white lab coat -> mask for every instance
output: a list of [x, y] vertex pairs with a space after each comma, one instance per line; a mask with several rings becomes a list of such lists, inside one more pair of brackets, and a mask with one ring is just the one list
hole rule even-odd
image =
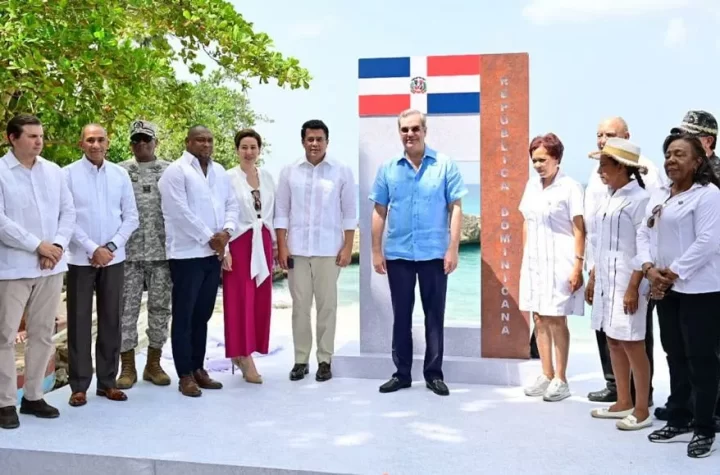
[[540, 176], [532, 177], [527, 184], [519, 208], [524, 217], [527, 229], [527, 234], [523, 254], [520, 283], [520, 309], [543, 316], [584, 315], [584, 285], [573, 293], [570, 287], [569, 280], [577, 258], [575, 248], [572, 218], [583, 215], [583, 189], [579, 183], [559, 170], [553, 183], [543, 190]]
[[642, 280], [639, 291], [638, 308], [634, 314], [625, 315], [623, 302], [633, 271], [641, 269], [642, 263], [639, 257], [636, 242], [637, 231], [644, 223], [645, 210], [651, 195], [633, 179], [628, 184], [613, 194], [609, 193], [599, 205], [592, 219], [596, 233], [596, 242], [593, 252], [595, 259], [595, 281], [591, 325], [594, 330], [602, 330], [611, 338], [622, 341], [637, 341], [644, 340], [646, 335], [646, 317], [649, 287], [646, 278]]

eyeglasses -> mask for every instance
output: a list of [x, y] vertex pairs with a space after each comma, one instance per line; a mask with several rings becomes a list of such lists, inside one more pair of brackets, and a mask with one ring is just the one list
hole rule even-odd
[[664, 206], [664, 202], [663, 204], [659, 204], [657, 205], [653, 208], [651, 216], [648, 218], [647, 223], [648, 228], [653, 228], [656, 221], [660, 216], [663, 208]]

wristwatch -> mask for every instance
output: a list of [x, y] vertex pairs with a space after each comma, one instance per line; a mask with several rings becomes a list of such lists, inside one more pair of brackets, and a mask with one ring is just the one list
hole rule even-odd
[[110, 252], [114, 252], [117, 250], [117, 246], [111, 241], [104, 245]]

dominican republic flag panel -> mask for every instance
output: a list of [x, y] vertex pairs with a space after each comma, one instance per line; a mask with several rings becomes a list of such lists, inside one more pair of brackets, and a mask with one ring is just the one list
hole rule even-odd
[[429, 56], [365, 58], [359, 60], [359, 117], [384, 116], [395, 116], [404, 110], [410, 108], [416, 109], [429, 115], [476, 115], [480, 113], [481, 55], [447, 55], [443, 56]]

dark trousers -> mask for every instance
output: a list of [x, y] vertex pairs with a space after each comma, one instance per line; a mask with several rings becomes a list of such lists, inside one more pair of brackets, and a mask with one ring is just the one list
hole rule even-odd
[[95, 343], [97, 388], [103, 390], [115, 388], [121, 341], [121, 320], [124, 278], [124, 262], [101, 268], [70, 265], [67, 275], [67, 325], [69, 364], [69, 382], [72, 392], [87, 392], [92, 380], [93, 366], [91, 349], [92, 335], [93, 294], [97, 296], [97, 335]]
[[444, 319], [447, 285], [447, 276], [444, 271], [444, 263], [442, 259], [424, 261], [388, 260], [386, 264], [394, 318], [393, 325], [392, 352], [393, 360], [397, 370], [393, 376], [404, 382], [411, 381], [411, 370], [413, 359], [412, 324], [412, 316], [414, 308], [416, 283], [418, 280], [424, 316], [426, 349], [424, 363], [424, 377], [427, 382], [443, 378], [442, 367], [444, 344]]
[[[613, 371], [610, 353], [605, 332], [601, 330], [596, 332], [596, 338], [602, 367], [608, 390], [614, 393], [618, 392], [615, 379]], [[648, 306], [646, 316], [646, 332], [645, 343], [646, 353], [649, 359], [650, 365], [650, 389], [649, 396], [652, 401], [653, 395], [653, 391], [652, 380], [654, 372], [654, 360], [653, 353], [654, 349], [653, 316], [656, 301], [650, 300]], [[631, 382], [630, 382], [632, 401], [635, 402], [635, 391], [634, 380], [631, 374]]]
[[695, 432], [702, 435], [713, 436], [715, 432], [713, 418], [718, 396], [720, 381], [720, 292], [697, 294], [686, 294], [670, 291], [658, 304], [658, 312], [661, 342], [667, 358], [670, 375], [670, 396], [667, 404], [669, 423], [674, 426], [680, 426], [690, 423], [694, 416]]
[[213, 313], [220, 281], [221, 264], [216, 255], [202, 258], [169, 260], [172, 283], [172, 309], [171, 340], [173, 356], [176, 370], [179, 377], [188, 376], [195, 370], [203, 369], [207, 342], [207, 325]]

